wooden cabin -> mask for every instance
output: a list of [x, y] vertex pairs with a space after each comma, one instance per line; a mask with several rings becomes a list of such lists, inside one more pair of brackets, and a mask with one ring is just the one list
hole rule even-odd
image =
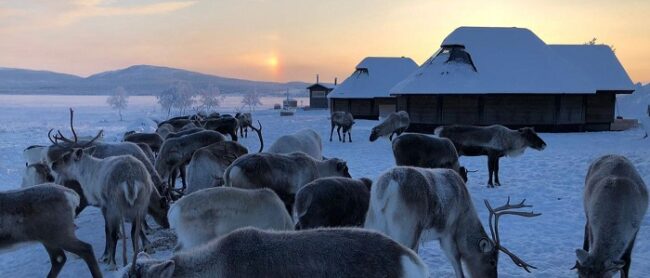
[[516, 28], [461, 27], [452, 32], [442, 43], [441, 49], [415, 71], [391, 89], [391, 95], [397, 97], [397, 109], [408, 111], [411, 122], [410, 131], [432, 132], [437, 126], [455, 124], [482, 125], [501, 124], [514, 128], [530, 126], [540, 131], [561, 132], [584, 131], [609, 131], [615, 118], [616, 94], [631, 94], [634, 90], [632, 82], [611, 49], [604, 45], [547, 45], [528, 29]]
[[309, 91], [310, 108], [323, 109], [328, 109], [328, 100], [327, 96], [336, 86], [336, 78], [334, 84], [319, 83], [318, 81], [307, 88]]
[[351, 113], [355, 119], [377, 119], [380, 117], [396, 111], [396, 99], [389, 92], [390, 88], [406, 77], [412, 72], [417, 69], [417, 65], [412, 59], [405, 57], [367, 57], [360, 62], [356, 67], [354, 72], [331, 92], [328, 96], [331, 112], [338, 111], [346, 111]]

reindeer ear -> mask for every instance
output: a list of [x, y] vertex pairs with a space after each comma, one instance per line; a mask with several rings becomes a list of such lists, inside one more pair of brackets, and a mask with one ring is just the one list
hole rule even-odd
[[73, 157], [75, 161], [79, 161], [83, 155], [83, 149], [74, 149], [73, 152]]
[[336, 167], [337, 170], [340, 171], [348, 167], [347, 166], [347, 165], [345, 161], [338, 161]]
[[478, 245], [479, 251], [482, 253], [487, 253], [492, 252], [494, 248], [494, 244], [489, 240], [486, 238], [481, 238], [483, 239], [479, 240]]
[[92, 146], [90, 147], [84, 148], [84, 152], [87, 153], [87, 154], [92, 156], [94, 153], [96, 149], [96, 146]]
[[580, 265], [584, 265], [587, 260], [589, 254], [588, 253], [588, 252], [582, 249], [577, 249], [575, 250], [578, 262]]

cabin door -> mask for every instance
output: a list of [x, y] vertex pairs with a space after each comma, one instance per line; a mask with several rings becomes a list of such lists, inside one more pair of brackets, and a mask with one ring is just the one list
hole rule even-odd
[[382, 119], [386, 117], [390, 114], [396, 111], [396, 105], [394, 104], [380, 104], [379, 106], [378, 104], [379, 114], [379, 118], [383, 118]]

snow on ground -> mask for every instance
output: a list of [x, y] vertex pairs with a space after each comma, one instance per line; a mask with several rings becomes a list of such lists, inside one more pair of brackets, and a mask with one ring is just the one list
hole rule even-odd
[[[501, 205], [510, 195], [515, 202], [525, 197], [542, 216], [535, 218], [504, 217], [501, 222], [501, 236], [503, 244], [520, 257], [538, 268], [531, 275], [518, 268], [502, 253], [498, 271], [502, 277], [574, 277], [575, 273], [569, 270], [575, 263], [575, 249], [582, 246], [584, 219], [582, 204], [582, 189], [587, 168], [591, 161], [603, 154], [613, 153], [625, 155], [632, 160], [646, 181], [650, 181], [650, 140], [642, 140], [642, 130], [622, 132], [540, 134], [549, 146], [542, 152], [530, 150], [520, 157], [502, 159], [500, 176], [503, 185], [496, 189], [486, 189], [487, 173], [485, 157], [461, 158], [461, 162], [469, 168], [480, 170], [470, 174], [468, 186], [482, 222], [487, 227], [487, 212], [482, 200], [487, 199], [494, 205]], [[118, 121], [117, 113], [106, 107], [105, 98], [78, 96], [62, 97], [56, 96], [24, 97], [0, 96], [0, 190], [18, 188], [23, 167], [22, 150], [31, 144], [48, 144], [46, 135], [49, 128], [60, 128], [63, 132], [68, 130], [68, 103], [74, 103], [76, 130], [86, 135], [94, 134], [99, 129], [105, 129], [107, 141], [117, 140], [128, 127], [141, 126], [151, 117], [161, 117], [160, 109], [155, 107], [153, 97], [132, 97], [123, 122]], [[333, 142], [329, 142], [329, 121], [325, 110], [299, 111], [292, 117], [280, 117], [278, 112], [263, 107], [252, 115], [261, 121], [267, 148], [279, 136], [305, 128], [313, 128], [322, 136], [325, 156], [347, 159], [352, 177], [369, 177], [373, 179], [394, 165], [389, 141], [383, 139], [373, 143], [368, 142], [370, 130], [376, 121], [357, 120], [352, 132], [353, 142], [344, 144], [337, 141], [335, 133]], [[0, 277], [43, 277], [51, 267], [47, 254], [39, 244], [0, 251]], [[76, 220], [78, 236], [93, 245], [95, 255], [99, 258], [104, 247], [103, 221], [98, 209], [88, 208]], [[650, 216], [646, 216], [636, 241], [631, 272], [631, 277], [650, 277]], [[420, 249], [420, 255], [427, 263], [433, 277], [452, 277], [453, 270], [436, 242], [430, 242]], [[82, 260], [70, 255], [60, 277], [86, 277], [90, 274]], [[152, 237], [158, 249], [154, 257], [170, 257], [172, 245], [169, 231], [157, 230]], [[258, 149], [257, 138], [253, 135], [241, 141], [252, 150]], [[239, 101], [229, 100], [221, 111], [233, 112]], [[276, 100], [262, 100], [267, 107], [280, 101]], [[114, 273], [105, 272], [109, 278]], [[118, 253], [118, 263], [122, 256]]]

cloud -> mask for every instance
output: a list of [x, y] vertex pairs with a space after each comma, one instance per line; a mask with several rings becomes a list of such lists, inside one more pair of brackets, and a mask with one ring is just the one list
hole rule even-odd
[[165, 14], [184, 9], [196, 4], [196, 1], [176, 1], [150, 4], [127, 6], [123, 6], [105, 5], [105, 1], [99, 0], [75, 0], [72, 9], [66, 11], [55, 17], [55, 24], [59, 26], [63, 26], [72, 24], [87, 18], [98, 17], [119, 16], [146, 15]]

